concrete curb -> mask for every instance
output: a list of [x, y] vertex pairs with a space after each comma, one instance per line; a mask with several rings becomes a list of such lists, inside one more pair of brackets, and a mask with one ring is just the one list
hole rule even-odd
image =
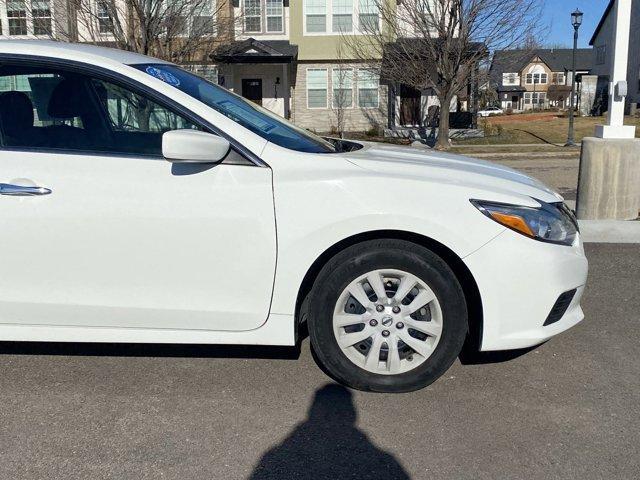
[[640, 221], [599, 220], [580, 220], [579, 223], [583, 241], [587, 243], [636, 243], [640, 244]]

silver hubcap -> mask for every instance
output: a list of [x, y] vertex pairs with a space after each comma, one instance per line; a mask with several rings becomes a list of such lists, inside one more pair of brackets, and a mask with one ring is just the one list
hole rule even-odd
[[442, 314], [439, 302], [430, 287], [416, 276], [400, 270], [385, 269], [370, 272], [356, 279], [347, 286], [339, 297], [334, 310], [333, 321], [334, 334], [338, 344], [344, 353], [353, 363], [370, 372], [381, 374], [399, 374], [414, 369], [422, 363], [433, 353], [442, 334]]

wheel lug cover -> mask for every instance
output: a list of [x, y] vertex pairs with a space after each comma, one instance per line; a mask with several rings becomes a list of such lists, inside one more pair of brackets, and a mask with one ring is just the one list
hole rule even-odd
[[376, 305], [376, 311], [380, 312], [384, 311], [384, 306], [380, 304], [378, 305]]
[[396, 314], [400, 313], [400, 309], [401, 310], [399, 306], [394, 306], [392, 309], [393, 313]]
[[375, 319], [371, 319], [369, 323], [370, 325], [370, 326], [374, 327], [378, 325], [378, 321]]
[[387, 330], [383, 330], [382, 332], [382, 336], [384, 337], [388, 337], [390, 334], [391, 333]]
[[404, 324], [403, 322], [399, 322], [396, 324], [396, 328], [398, 329], [402, 329], [404, 328]]

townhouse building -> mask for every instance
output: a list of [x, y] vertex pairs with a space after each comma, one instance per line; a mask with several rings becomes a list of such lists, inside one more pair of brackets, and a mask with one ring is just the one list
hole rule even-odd
[[[593, 72], [598, 75], [597, 99], [601, 105], [600, 110], [606, 112], [608, 100], [610, 77], [612, 66], [615, 35], [615, 19], [613, 15], [614, 0], [610, 0], [588, 44], [593, 47], [594, 63]], [[640, 104], [640, 0], [632, 0], [631, 19], [627, 76], [627, 83], [628, 93], [626, 97], [627, 109], [636, 111]]]
[[[375, 0], [217, 0], [211, 0], [210, 14], [234, 19], [232, 32], [211, 31], [212, 43], [198, 55], [183, 64], [192, 71], [241, 95], [278, 115], [288, 118], [301, 127], [324, 133], [335, 130], [340, 120], [344, 131], [357, 131], [408, 128], [424, 125], [438, 99], [430, 89], [419, 91], [404, 85], [390, 84], [381, 79], [379, 69], [371, 67], [383, 63], [380, 57], [366, 62], [357, 58], [345, 44], [345, 34], [357, 38], [376, 24], [382, 29], [382, 19]], [[110, 34], [113, 24], [101, 0], [95, 0], [95, 31], [88, 35], [85, 26], [74, 23], [73, 4], [72, 0], [0, 0], [0, 38], [54, 38], [73, 41], [89, 41], [112, 45], [114, 40]], [[452, 102], [453, 110], [466, 104], [466, 94], [470, 87]], [[185, 20], [187, 26], [194, 21], [207, 21], [204, 17]]]
[[[497, 92], [500, 106], [506, 110], [522, 111], [535, 109], [556, 108], [564, 109], [570, 106], [572, 79], [573, 49], [536, 49], [534, 50], [503, 50], [495, 52], [490, 69], [490, 77], [493, 85]], [[594, 105], [597, 76], [592, 75], [593, 55], [591, 48], [577, 49], [576, 56], [576, 106], [585, 114], [589, 114]]]

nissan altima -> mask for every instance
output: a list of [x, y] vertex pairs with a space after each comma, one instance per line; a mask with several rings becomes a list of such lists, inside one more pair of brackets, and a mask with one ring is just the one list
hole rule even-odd
[[137, 54], [92, 46], [39, 41], [2, 41], [0, 49], [0, 213], [0, 341], [114, 342], [295, 345], [306, 329], [319, 362], [332, 377], [356, 389], [397, 393], [422, 388], [440, 377], [456, 359], [465, 343], [483, 351], [514, 349], [537, 345], [583, 320], [580, 304], [588, 270], [577, 222], [560, 195], [531, 177], [491, 163], [409, 147], [321, 138], [224, 89], [170, 63]]

